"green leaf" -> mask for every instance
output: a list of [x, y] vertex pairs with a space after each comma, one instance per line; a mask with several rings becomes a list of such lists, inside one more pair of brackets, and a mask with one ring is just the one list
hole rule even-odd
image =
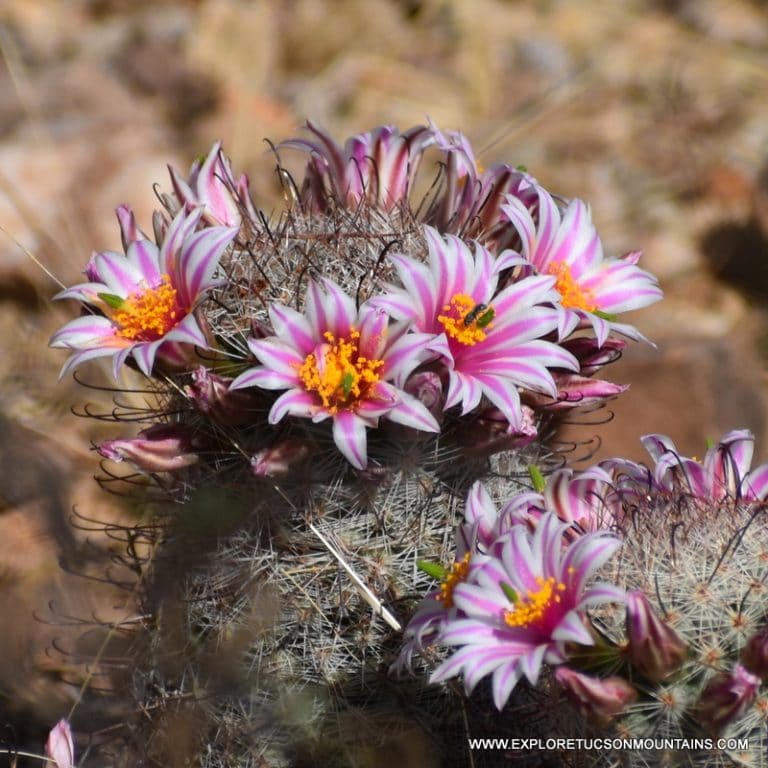
[[596, 316], [607, 321], [615, 321], [618, 319], [618, 315], [604, 312], [599, 310], [595, 310], [591, 313]]
[[518, 603], [519, 599], [518, 595], [514, 589], [509, 584], [504, 582], [500, 582], [499, 585], [507, 598], [508, 598], [510, 602], [514, 604]]
[[106, 304], [113, 309], [117, 309], [121, 308], [125, 301], [123, 298], [114, 294], [106, 293], [97, 293], [98, 298], [99, 298]]
[[518, 164], [516, 167], [516, 170], [522, 172], [527, 173], [527, 169], [528, 170], [526, 166], [522, 164]]
[[542, 493], [546, 486], [546, 481], [542, 473], [536, 465], [530, 465], [528, 468], [528, 472], [532, 482], [535, 491]]
[[442, 581], [448, 575], [446, 570], [441, 564], [420, 560], [417, 562], [417, 566], [421, 571], [434, 578]]

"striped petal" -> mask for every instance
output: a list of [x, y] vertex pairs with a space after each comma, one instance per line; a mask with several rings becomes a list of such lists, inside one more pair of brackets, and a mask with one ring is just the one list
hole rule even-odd
[[364, 469], [367, 464], [367, 443], [366, 426], [363, 420], [350, 411], [341, 411], [333, 417], [333, 436], [335, 444], [351, 464], [358, 469]]
[[178, 259], [177, 280], [174, 285], [179, 292], [180, 303], [183, 307], [191, 309], [204, 291], [211, 287], [213, 275], [217, 268], [222, 254], [238, 233], [238, 228], [228, 228], [212, 227], [192, 234], [184, 240]]

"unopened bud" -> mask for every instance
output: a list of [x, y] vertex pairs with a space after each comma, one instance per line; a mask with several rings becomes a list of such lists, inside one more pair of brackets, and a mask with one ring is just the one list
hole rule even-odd
[[755, 700], [761, 684], [760, 678], [753, 674], [740, 664], [736, 664], [731, 673], [721, 673], [714, 677], [702, 692], [696, 707], [696, 718], [707, 731], [714, 735], [721, 733], [728, 724], [742, 715]]
[[296, 470], [299, 465], [305, 461], [310, 453], [310, 447], [307, 442], [296, 438], [288, 438], [260, 451], [252, 457], [250, 462], [252, 473], [258, 477], [284, 477]]
[[522, 448], [532, 442], [538, 434], [535, 413], [529, 406], [522, 405], [522, 419], [519, 427], [512, 426], [502, 412], [496, 408], [489, 408], [478, 414], [477, 418], [469, 422], [462, 429], [460, 437], [467, 453], [474, 456], [489, 456], [502, 451]]
[[605, 380], [588, 378], [578, 374], [553, 372], [553, 379], [558, 392], [555, 400], [545, 394], [530, 392], [525, 393], [526, 402], [534, 407], [556, 412], [570, 409], [578, 406], [593, 405], [601, 403], [622, 393], [628, 389], [628, 385], [619, 385]]
[[182, 425], [168, 424], [156, 424], [141, 432], [134, 438], [120, 439], [102, 442], [97, 449], [102, 456], [112, 461], [119, 462], [127, 460], [133, 463], [138, 469], [148, 472], [165, 472], [174, 471], [196, 463], [200, 458], [193, 448], [192, 433]]
[[74, 764], [74, 746], [70, 726], [66, 719], [61, 719], [53, 728], [49, 733], [45, 746], [45, 755], [52, 760], [56, 768], [73, 768]]
[[627, 595], [626, 626], [628, 638], [628, 657], [633, 666], [650, 681], [659, 682], [678, 669], [687, 657], [687, 646], [674, 629], [656, 615], [652, 609], [646, 596], [642, 591], [633, 591]]
[[247, 390], [230, 390], [229, 386], [233, 379], [219, 375], [200, 365], [193, 373], [192, 382], [185, 390], [193, 406], [200, 412], [223, 426], [239, 426], [253, 420], [255, 399], [253, 393]]
[[404, 386], [405, 391], [417, 398], [430, 412], [433, 416], [438, 417], [442, 414], [445, 400], [443, 393], [442, 383], [438, 374], [428, 371], [412, 375], [407, 380]]
[[751, 637], [742, 651], [741, 657], [741, 661], [744, 667], [752, 673], [760, 677], [763, 681], [768, 682], [768, 627], [766, 627]]
[[575, 356], [579, 362], [581, 376], [591, 376], [606, 365], [616, 361], [620, 358], [623, 350], [626, 346], [626, 342], [618, 339], [607, 338], [601, 346], [594, 337], [585, 336], [566, 339], [560, 345]]
[[631, 684], [620, 677], [597, 678], [576, 671], [565, 666], [558, 666], [555, 672], [555, 677], [570, 699], [591, 719], [599, 726], [604, 727], [616, 716], [622, 713], [627, 705], [637, 700], [637, 692]]

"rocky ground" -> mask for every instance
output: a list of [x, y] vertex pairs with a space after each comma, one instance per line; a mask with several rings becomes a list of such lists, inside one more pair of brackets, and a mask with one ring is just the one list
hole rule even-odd
[[182, 168], [221, 137], [236, 169], [248, 170], [258, 203], [268, 210], [280, 201], [266, 138], [275, 141], [297, 134], [308, 116], [341, 138], [387, 121], [406, 128], [430, 117], [443, 127], [460, 129], [469, 136], [486, 166], [500, 159], [523, 164], [553, 191], [589, 200], [609, 254], [642, 248], [644, 265], [660, 277], [667, 299], [633, 319], [658, 346], [634, 346], [611, 370], [611, 379], [633, 385], [615, 406], [611, 424], [571, 427], [564, 440], [601, 437], [600, 455], [643, 457], [636, 438], [649, 431], [667, 432], [684, 452], [701, 455], [707, 440], [735, 427], [750, 427], [758, 436], [758, 455], [765, 459], [768, 256], [768, 13], [760, 0], [539, 0], [274, 0], [5, 0], [0, 6], [0, 413], [0, 608], [13, 627], [0, 638], [0, 681], [6, 717], [20, 733], [40, 734], [44, 724], [69, 711], [84, 681], [67, 670], [75, 636], [62, 617], [97, 612], [102, 620], [127, 615], [123, 599], [59, 570], [59, 560], [82, 557], [87, 534], [68, 527], [72, 504], [89, 517], [117, 519], [128, 513], [90, 480], [98, 465], [88, 443], [107, 428], [71, 415], [69, 406], [100, 397], [56, 376], [64, 355], [47, 348], [47, 338], [72, 312], [49, 302], [59, 283], [75, 283], [91, 250], [119, 247], [113, 207], [128, 201], [147, 225], [154, 205], [153, 183], [167, 184], [166, 162]]

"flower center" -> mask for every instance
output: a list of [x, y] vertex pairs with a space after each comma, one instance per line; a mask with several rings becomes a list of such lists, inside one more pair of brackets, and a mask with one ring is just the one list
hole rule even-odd
[[330, 331], [324, 334], [327, 343], [319, 344], [314, 353], [309, 353], [299, 368], [298, 375], [307, 391], [316, 392], [320, 398], [324, 407], [333, 415], [340, 409], [352, 409], [359, 401], [367, 398], [372, 387], [380, 378], [379, 370], [384, 364], [383, 360], [369, 359], [359, 354], [359, 331], [352, 329], [347, 337], [337, 339]]
[[579, 309], [589, 312], [594, 312], [598, 307], [592, 291], [581, 287], [573, 276], [570, 267], [563, 261], [551, 263], [548, 268], [548, 273], [556, 277], [555, 289], [560, 293], [562, 306], [566, 308]]
[[536, 577], [536, 582], [539, 586], [539, 590], [528, 590], [525, 596], [518, 599], [513, 608], [504, 612], [503, 617], [505, 624], [510, 627], [526, 627], [539, 621], [546, 615], [550, 605], [562, 602], [560, 593], [566, 590], [566, 585], [561, 582], [556, 582], [553, 576], [545, 580], [541, 577]]
[[178, 304], [176, 290], [170, 283], [170, 278], [166, 273], [157, 287], [134, 293], [127, 297], [112, 314], [112, 319], [119, 327], [116, 334], [126, 339], [140, 341], [154, 341], [164, 336], [177, 324], [183, 314]]
[[440, 584], [440, 594], [436, 596], [437, 601], [443, 602], [445, 608], [448, 609], [453, 606], [453, 593], [456, 586], [466, 580], [469, 570], [469, 564], [471, 553], [467, 552], [461, 560], [452, 564], [448, 572]]
[[443, 326], [447, 335], [464, 345], [471, 346], [486, 339], [486, 329], [492, 327], [492, 321], [495, 313], [492, 306], [476, 302], [468, 295], [459, 293], [453, 295], [449, 303], [443, 306], [443, 314], [439, 315], [437, 319]]

